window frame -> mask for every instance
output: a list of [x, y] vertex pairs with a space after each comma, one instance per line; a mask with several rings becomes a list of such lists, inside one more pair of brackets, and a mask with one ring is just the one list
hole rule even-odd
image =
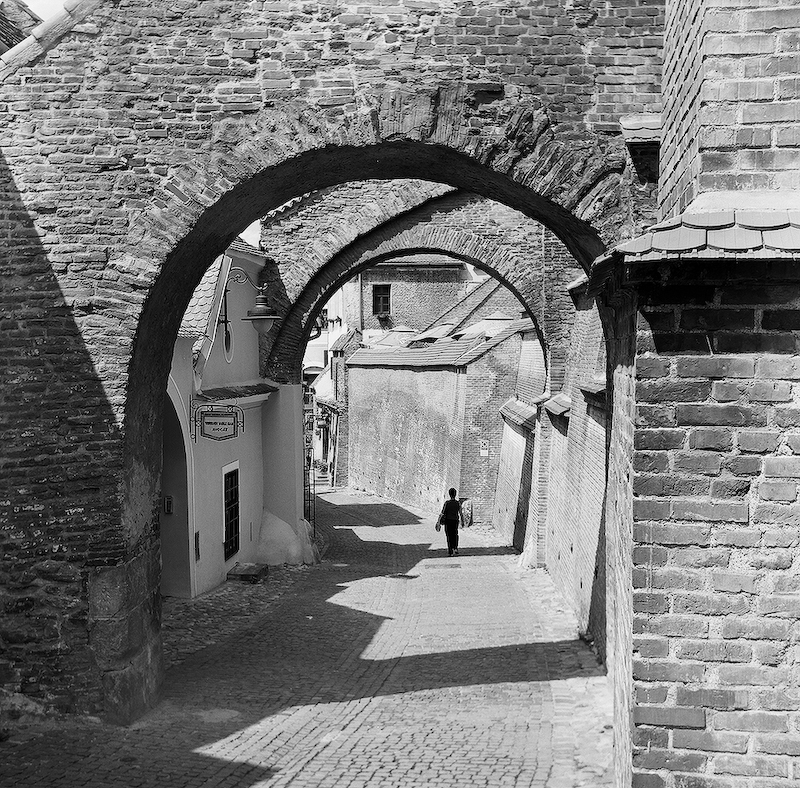
[[[374, 283], [372, 286], [372, 314], [375, 315], [389, 314], [391, 311], [391, 283]], [[378, 293], [378, 288], [385, 289], [385, 293]], [[386, 308], [380, 308], [385, 301]]]
[[[241, 545], [241, 477], [239, 463], [238, 461], [222, 466], [222, 497], [223, 555], [226, 562], [239, 552]], [[228, 478], [235, 479], [235, 487], [230, 488], [233, 493], [232, 500], [228, 500]]]

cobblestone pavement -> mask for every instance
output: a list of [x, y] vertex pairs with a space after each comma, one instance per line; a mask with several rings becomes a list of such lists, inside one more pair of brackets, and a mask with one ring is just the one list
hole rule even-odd
[[611, 701], [605, 676], [589, 649], [575, 637], [575, 622], [543, 571], [518, 569], [517, 558], [485, 531], [463, 531], [461, 556], [447, 558], [443, 535], [435, 533], [431, 519], [374, 497], [351, 492], [332, 492], [320, 496], [316, 515], [330, 543], [321, 565], [275, 570], [262, 585], [229, 584], [192, 602], [166, 600], [164, 636], [169, 668], [161, 704], [127, 729], [93, 721], [50, 721], [22, 728], [0, 746], [0, 785], [24, 788], [36, 786], [217, 786], [317, 788], [491, 786], [611, 786]]

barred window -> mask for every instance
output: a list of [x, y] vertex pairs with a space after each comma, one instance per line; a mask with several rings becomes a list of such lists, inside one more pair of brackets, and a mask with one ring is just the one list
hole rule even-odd
[[227, 560], [237, 553], [239, 549], [239, 522], [240, 518], [239, 507], [239, 473], [238, 468], [224, 473], [224, 559]]

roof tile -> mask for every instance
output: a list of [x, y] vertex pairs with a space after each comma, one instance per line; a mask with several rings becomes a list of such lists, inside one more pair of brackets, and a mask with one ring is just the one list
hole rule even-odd
[[738, 225], [715, 230], [709, 229], [707, 233], [707, 246], [728, 251], [756, 249], [762, 247], [762, 234], [760, 230], [747, 229]]
[[728, 211], [722, 211], [702, 213], [688, 213], [682, 215], [682, 223], [686, 226], [702, 229], [711, 228], [717, 229], [723, 227], [733, 226], [735, 219], [735, 213], [732, 209]]
[[661, 231], [653, 232], [652, 248], [665, 251], [686, 251], [704, 246], [706, 239], [706, 231], [682, 226], [677, 226], [673, 228]]
[[775, 229], [789, 225], [789, 211], [768, 211], [748, 210], [736, 209], [736, 222], [739, 226], [750, 229]]
[[616, 248], [620, 251], [631, 254], [635, 254], [652, 251], [652, 244], [653, 234], [649, 232], [643, 235], [622, 243]]
[[764, 245], [771, 248], [794, 251], [800, 251], [800, 228], [793, 226], [789, 226], [781, 229], [767, 230], [763, 231], [763, 241]]
[[206, 333], [215, 298], [222, 260], [221, 256], [215, 260], [206, 272], [195, 290], [185, 312], [177, 336], [185, 338], [200, 338]]

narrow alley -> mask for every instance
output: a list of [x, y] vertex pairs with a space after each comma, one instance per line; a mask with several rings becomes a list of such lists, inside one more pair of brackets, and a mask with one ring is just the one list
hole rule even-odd
[[229, 583], [195, 600], [165, 600], [164, 642], [168, 668], [161, 704], [127, 729], [74, 719], [29, 725], [0, 745], [0, 784], [4, 786], [262, 786], [279, 787], [548, 786], [552, 788], [611, 785], [611, 701], [604, 670], [576, 633], [575, 621], [543, 570], [519, 569], [516, 555], [486, 530], [463, 530], [460, 555], [449, 558], [431, 519], [371, 495], [329, 491], [319, 496], [316, 515], [327, 546], [319, 566], [275, 569], [265, 582], [255, 585]]

